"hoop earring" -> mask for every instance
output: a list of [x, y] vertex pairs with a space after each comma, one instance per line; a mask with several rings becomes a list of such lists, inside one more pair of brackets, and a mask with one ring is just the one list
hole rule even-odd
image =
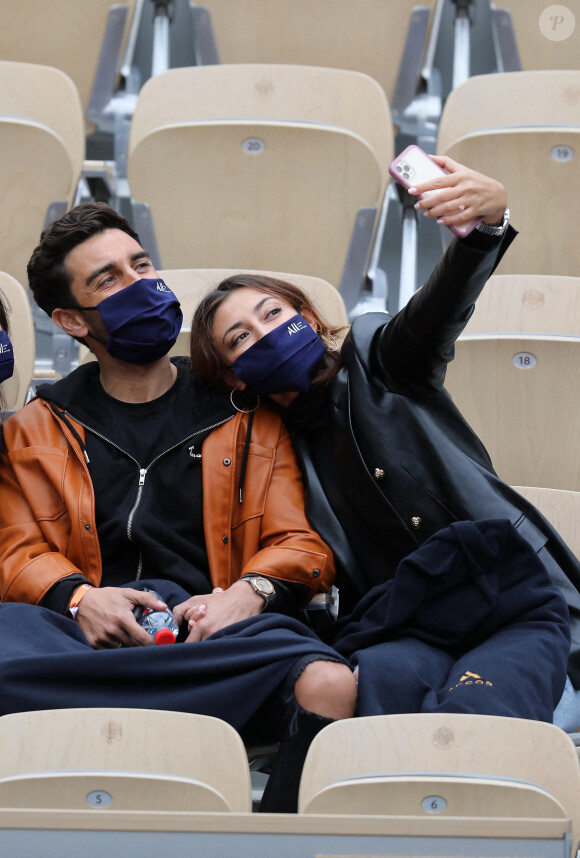
[[230, 392], [230, 399], [231, 403], [235, 410], [241, 413], [247, 414], [252, 413], [257, 409], [260, 403], [260, 398], [258, 394], [255, 394], [256, 398], [256, 402], [253, 408], [244, 409], [237, 406], [234, 401], [234, 394], [239, 388], [233, 388]]
[[339, 346], [337, 341], [333, 334], [332, 335], [330, 332], [326, 335], [332, 342], [333, 347], [331, 348], [327, 346], [327, 350], [330, 352], [335, 352], [339, 351]]

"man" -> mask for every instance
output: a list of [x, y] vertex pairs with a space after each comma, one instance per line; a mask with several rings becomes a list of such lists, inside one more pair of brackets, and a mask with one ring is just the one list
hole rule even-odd
[[[329, 719], [352, 716], [357, 691], [348, 665], [299, 622], [278, 612], [294, 613], [314, 592], [328, 590], [334, 573], [331, 552], [305, 520], [300, 475], [286, 433], [277, 415], [262, 407], [255, 413], [196, 383], [187, 358], [171, 361], [167, 355], [179, 332], [182, 314], [176, 297], [155, 272], [149, 256], [127, 221], [104, 204], [83, 203], [47, 228], [28, 265], [29, 285], [37, 302], [65, 332], [90, 346], [98, 361], [80, 367], [63, 380], [39, 389], [38, 397], [6, 421], [0, 476], [0, 570], [2, 630], [2, 713], [44, 708], [113, 705], [199, 712], [223, 718], [241, 730], [280, 687], [291, 702], [286, 718], [301, 717], [306, 741]], [[150, 647], [152, 639], [134, 618], [138, 606], [162, 609], [171, 606], [188, 646]]]

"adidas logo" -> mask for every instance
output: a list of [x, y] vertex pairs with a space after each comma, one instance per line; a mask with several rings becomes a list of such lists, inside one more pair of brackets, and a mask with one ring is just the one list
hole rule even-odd
[[478, 685], [493, 686], [492, 682], [488, 680], [484, 680], [480, 675], [469, 671], [466, 671], [464, 675], [462, 675], [459, 681], [456, 685], [449, 688], [449, 691], [452, 691], [459, 687], [473, 685]]

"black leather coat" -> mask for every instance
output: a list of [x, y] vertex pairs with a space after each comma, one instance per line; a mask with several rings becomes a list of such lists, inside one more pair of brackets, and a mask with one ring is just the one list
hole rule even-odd
[[487, 452], [443, 388], [447, 363], [454, 358], [454, 344], [472, 313], [475, 300], [516, 233], [510, 228], [501, 241], [478, 234], [471, 239], [454, 239], [428, 281], [396, 316], [373, 312], [356, 318], [342, 348], [343, 367], [324, 392], [312, 392], [298, 397], [286, 414], [293, 441], [301, 460], [308, 488], [309, 518], [335, 552], [342, 614], [351, 610], [355, 602], [374, 585], [393, 576], [398, 562], [438, 530], [454, 521], [505, 518], [511, 521], [539, 554], [554, 581], [565, 593], [572, 620], [572, 645], [569, 673], [576, 687], [580, 687], [580, 563], [540, 512], [496, 476]]

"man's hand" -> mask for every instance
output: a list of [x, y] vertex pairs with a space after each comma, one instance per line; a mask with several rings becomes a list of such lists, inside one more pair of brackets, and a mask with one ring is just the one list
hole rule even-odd
[[504, 186], [498, 181], [477, 172], [454, 161], [446, 156], [431, 156], [436, 163], [449, 173], [419, 184], [409, 190], [414, 196], [427, 195], [416, 203], [415, 208], [424, 212], [427, 217], [436, 218], [438, 222], [448, 226], [463, 226], [473, 219], [481, 217], [485, 223], [492, 224], [501, 223], [507, 204], [507, 198]]
[[93, 649], [112, 648], [123, 646], [129, 647], [150, 645], [155, 643], [150, 636], [136, 621], [132, 611], [137, 605], [148, 606], [155, 609], [162, 610], [168, 607], [151, 593], [128, 588], [107, 587], [103, 588], [94, 588], [88, 591], [79, 604], [76, 620]]
[[225, 591], [220, 588], [215, 588], [211, 594], [195, 596], [175, 607], [173, 612], [177, 622], [187, 621], [189, 626], [189, 634], [185, 642], [202, 641], [215, 632], [227, 626], [260, 613], [264, 606], [264, 600], [246, 581], [238, 581]]

